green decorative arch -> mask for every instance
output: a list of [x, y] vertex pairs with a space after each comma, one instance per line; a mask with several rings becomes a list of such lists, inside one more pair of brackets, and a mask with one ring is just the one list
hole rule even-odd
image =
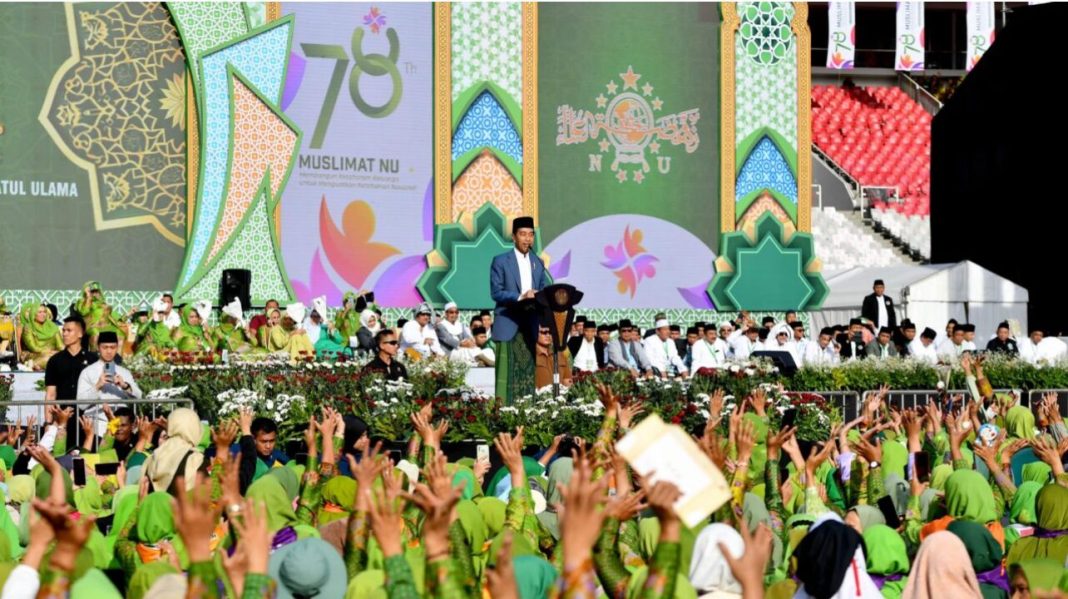
[[[506, 228], [509, 220], [494, 205], [487, 203], [475, 212], [470, 229], [460, 222], [437, 226], [435, 233], [435, 249], [431, 252], [446, 263], [442, 266], [430, 266], [415, 285], [425, 300], [438, 308], [451, 300], [464, 309], [486, 309], [494, 306], [489, 289], [489, 272], [492, 259], [512, 247]], [[540, 231], [536, 229], [533, 250], [536, 254], [541, 252]]]

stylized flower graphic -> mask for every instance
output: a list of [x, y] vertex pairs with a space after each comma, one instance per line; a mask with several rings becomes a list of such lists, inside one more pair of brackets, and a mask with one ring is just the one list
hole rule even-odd
[[381, 27], [386, 26], [386, 19], [385, 15], [381, 13], [378, 7], [372, 6], [369, 13], [363, 17], [363, 24], [369, 27], [373, 34], [379, 34]]
[[184, 130], [185, 126], [186, 109], [185, 94], [186, 87], [184, 73], [174, 74], [167, 82], [163, 93], [163, 97], [159, 100], [160, 106], [165, 112], [173, 127]]
[[615, 246], [607, 245], [604, 249], [604, 254], [607, 260], [601, 264], [612, 271], [618, 277], [617, 289], [620, 294], [628, 293], [632, 299], [642, 278], [652, 278], [656, 275], [655, 264], [659, 259], [648, 253], [642, 245], [642, 231], [637, 229], [632, 233], [628, 225], [624, 232], [623, 239]]

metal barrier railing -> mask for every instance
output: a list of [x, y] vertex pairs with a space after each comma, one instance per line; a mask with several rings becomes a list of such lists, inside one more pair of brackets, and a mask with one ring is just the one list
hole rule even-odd
[[[76, 407], [76, 414], [71, 418], [77, 418], [79, 410], [84, 415], [91, 415], [96, 422], [101, 422], [100, 418], [104, 417], [102, 406], [106, 404], [113, 410], [123, 407], [151, 406], [151, 417], [155, 420], [161, 406], [195, 407], [193, 400], [185, 398], [168, 398], [154, 399], [129, 399], [112, 402], [105, 402], [98, 400], [23, 400], [0, 402], [0, 409], [5, 410], [4, 424], [25, 424], [30, 415], [35, 416], [35, 433], [39, 439], [45, 425], [44, 418], [44, 406]], [[80, 447], [82, 427], [76, 421], [74, 446], [68, 443], [68, 447]], [[135, 414], [147, 415], [144, 411], [134, 410]], [[77, 410], [86, 405], [91, 409]], [[14, 412], [15, 418], [11, 419]]]
[[1021, 403], [1029, 407], [1042, 400], [1043, 396], [1048, 393], [1056, 393], [1058, 400], [1058, 407], [1062, 414], [1068, 412], [1068, 389], [1035, 389], [1021, 395]]

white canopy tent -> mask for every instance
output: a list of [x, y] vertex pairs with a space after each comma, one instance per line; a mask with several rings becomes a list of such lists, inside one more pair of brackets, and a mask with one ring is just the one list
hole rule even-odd
[[811, 313], [813, 331], [835, 324], [843, 324], [860, 315], [863, 298], [871, 293], [874, 280], [881, 279], [885, 282], [887, 294], [895, 301], [898, 322], [907, 317], [914, 322], [919, 330], [929, 326], [940, 334], [944, 333], [945, 323], [951, 318], [976, 325], [977, 341], [984, 341], [995, 332], [997, 324], [1006, 320], [1020, 328], [1013, 332], [1018, 335], [1027, 334], [1027, 311], [1029, 295], [1026, 289], [970, 261], [964, 261], [954, 264], [928, 265], [909, 265], [870, 268], [858, 267], [825, 275], [830, 292], [821, 310]]

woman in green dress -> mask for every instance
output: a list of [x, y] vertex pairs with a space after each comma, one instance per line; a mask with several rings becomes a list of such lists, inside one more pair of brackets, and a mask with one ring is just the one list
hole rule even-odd
[[214, 330], [214, 345], [217, 350], [225, 350], [231, 353], [247, 353], [253, 350], [256, 344], [250, 328], [241, 326], [241, 322], [232, 315], [224, 312], [220, 317], [220, 324]]
[[113, 313], [112, 307], [107, 303], [99, 283], [95, 281], [88, 281], [83, 288], [83, 295], [75, 305], [75, 310], [83, 319], [86, 325], [86, 332], [89, 339], [90, 349], [96, 350], [96, 340], [100, 332], [107, 331], [115, 332], [120, 338], [120, 348], [127, 335], [125, 328], [121, 322]]
[[186, 352], [212, 352], [212, 346], [208, 330], [204, 325], [205, 316], [195, 305], [187, 305], [181, 311], [182, 324], [175, 329], [172, 334], [172, 339], [179, 351]]
[[[64, 347], [59, 328], [53, 320], [50, 309], [45, 304], [36, 304], [33, 313], [23, 325], [21, 340], [23, 352], [23, 362], [32, 363], [35, 370], [43, 370], [49, 358]], [[28, 308], [33, 309], [34, 304]]]

